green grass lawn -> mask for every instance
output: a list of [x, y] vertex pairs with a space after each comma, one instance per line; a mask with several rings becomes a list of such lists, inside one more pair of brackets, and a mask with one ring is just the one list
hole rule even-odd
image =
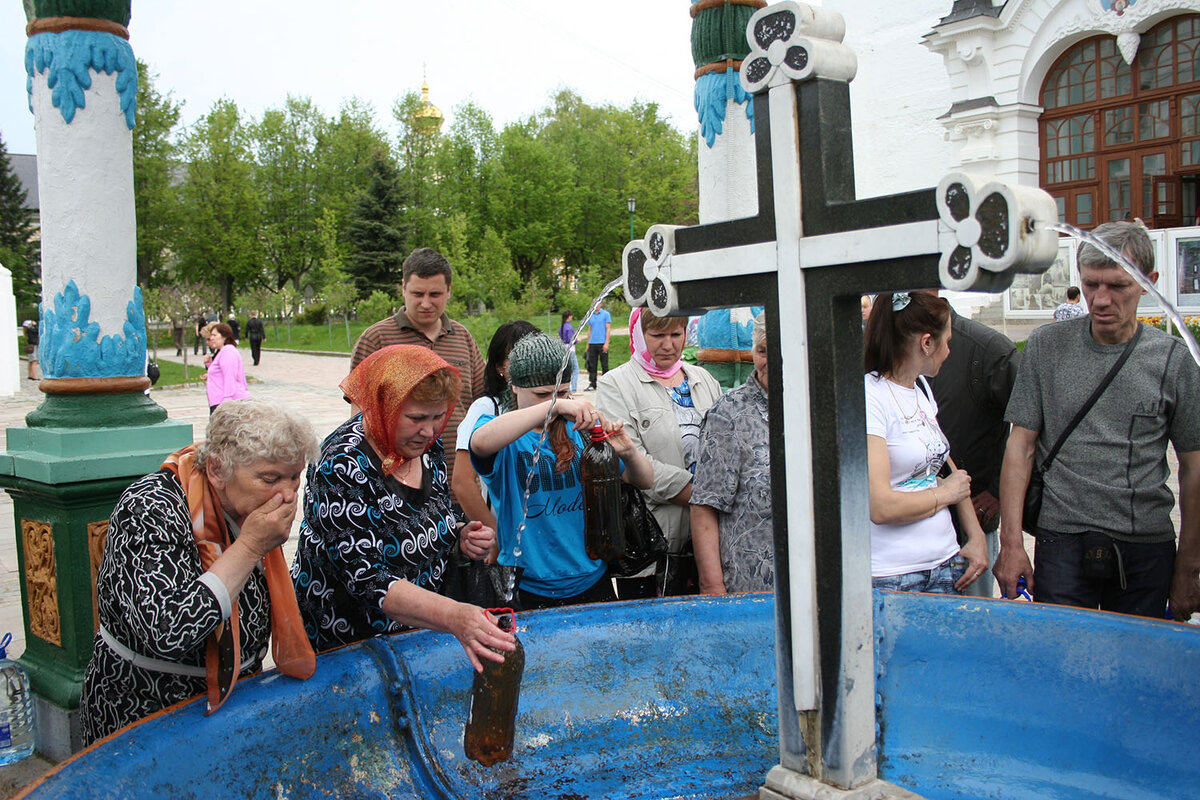
[[[370, 323], [350, 321], [348, 336], [346, 324], [339, 321], [331, 325], [277, 324], [267, 321], [264, 349], [274, 349], [350, 353], [357, 339]], [[161, 375], [157, 387], [201, 380], [203, 371], [202, 356], [189, 356], [189, 378], [185, 380], [182, 365], [166, 360], [159, 361]], [[488, 346], [496, 329], [506, 321], [493, 315], [474, 316], [458, 319], [472, 334], [485, 358]], [[610, 369], [628, 361], [630, 356], [628, 335], [613, 335], [610, 347]], [[174, 349], [169, 329], [157, 332], [157, 342], [160, 355], [173, 359]], [[527, 320], [553, 337], [557, 335], [558, 315], [548, 318], [544, 316]], [[582, 341], [576, 346], [582, 372], [587, 370], [584, 360], [587, 345]], [[189, 340], [184, 343], [190, 348], [193, 341]], [[587, 337], [585, 330], [580, 339]]]

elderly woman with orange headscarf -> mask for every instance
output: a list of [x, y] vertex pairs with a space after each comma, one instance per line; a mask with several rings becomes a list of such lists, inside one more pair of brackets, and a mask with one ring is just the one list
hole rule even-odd
[[495, 541], [495, 531], [478, 522], [461, 523], [451, 505], [444, 450], [440, 438], [460, 391], [460, 373], [431, 350], [416, 345], [394, 345], [380, 349], [361, 362], [340, 386], [360, 412], [339, 427], [323, 442], [319, 459], [308, 468], [300, 542], [291, 570], [301, 613], [312, 644], [319, 652], [377, 635], [419, 627], [451, 633], [459, 640], [475, 670], [482, 670], [481, 659], [503, 661], [502, 651], [514, 650], [514, 636], [500, 629], [488, 611], [438, 594], [455, 547], [468, 559], [483, 559]]

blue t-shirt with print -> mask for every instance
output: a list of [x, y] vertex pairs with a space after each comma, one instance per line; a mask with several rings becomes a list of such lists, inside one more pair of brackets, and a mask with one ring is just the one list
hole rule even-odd
[[[571, 466], [561, 475], [555, 471], [556, 458], [548, 440], [543, 444], [531, 488], [526, 525], [521, 541], [522, 555], [515, 559], [513, 553], [522, 512], [522, 503], [528, 474], [540, 437], [540, 432], [529, 431], [488, 459], [471, 453], [472, 464], [488, 489], [497, 517], [497, 533], [500, 549], [499, 564], [522, 566], [521, 588], [545, 597], [564, 598], [582, 593], [597, 583], [606, 573], [606, 562], [588, 558], [585, 552], [583, 498], [579, 458], [585, 443], [579, 433], [572, 428], [569, 432], [576, 451]], [[484, 414], [477, 423], [475, 430], [493, 419], [494, 415]]]
[[601, 309], [594, 313], [588, 320], [589, 330], [588, 344], [604, 344], [607, 336], [606, 325], [611, 323], [612, 319], [610, 312], [604, 309]]

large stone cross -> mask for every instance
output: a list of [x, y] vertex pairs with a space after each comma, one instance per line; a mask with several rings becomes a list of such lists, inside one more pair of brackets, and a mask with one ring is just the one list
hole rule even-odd
[[[876, 778], [873, 640], [860, 294], [935, 287], [999, 291], [1009, 286], [1015, 272], [1044, 272], [1057, 253], [1057, 235], [1044, 227], [1058, 218], [1053, 200], [1040, 189], [983, 181], [962, 173], [945, 176], [937, 188], [861, 200], [855, 198], [848, 84], [857, 69], [854, 53], [843, 44], [844, 24], [841, 15], [788, 0], [757, 11], [747, 25], [751, 50], [740, 73], [744, 88], [755, 95], [758, 212], [754, 217], [691, 227], [656, 225], [626, 247], [622, 256], [626, 300], [662, 316], [725, 306], [764, 304], [768, 310], [772, 481], [775, 546], [781, 761], [784, 771], [849, 789]], [[790, 789], [783, 796], [805, 796]]]

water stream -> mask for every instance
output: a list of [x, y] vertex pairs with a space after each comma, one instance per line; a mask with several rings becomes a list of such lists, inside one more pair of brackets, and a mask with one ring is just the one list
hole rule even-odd
[[1110, 258], [1113, 262], [1123, 267], [1143, 289], [1147, 291], [1159, 304], [1178, 330], [1194, 360], [1200, 366], [1200, 348], [1179, 313], [1157, 289], [1149, 278], [1144, 274], [1122, 253], [1109, 245], [1091, 232], [1080, 229], [1068, 223], [1056, 222], [1047, 225], [1046, 228], [1066, 235], [1095, 247]]
[[557, 401], [559, 391], [570, 368], [571, 354], [586, 323], [598, 309], [603, 300], [623, 283], [623, 277], [618, 277], [606, 285], [598, 296], [594, 299], [587, 312], [580, 320], [570, 344], [566, 346], [563, 361], [557, 374], [554, 389], [546, 416], [541, 427], [541, 432], [537, 447], [534, 450], [530, 467], [526, 477], [522, 503], [521, 521], [517, 529], [513, 553], [514, 565], [508, 572], [505, 601], [511, 603], [515, 589], [517, 572], [515, 563], [522, 554], [522, 536], [527, 524], [528, 504], [532, 488], [533, 479], [542, 455], [542, 449], [549, 434], [549, 427], [554, 417], [554, 407]]

